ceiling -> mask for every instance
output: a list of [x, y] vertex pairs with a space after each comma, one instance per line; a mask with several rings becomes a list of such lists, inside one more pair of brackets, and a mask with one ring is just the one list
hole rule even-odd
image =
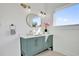
[[[52, 13], [54, 11], [61, 9], [61, 8], [69, 6], [73, 4], [74, 3], [29, 3], [29, 5], [31, 5], [33, 9], [41, 10], [46, 11], [48, 13]], [[35, 10], [35, 11], [36, 11], [37, 10]]]
[[[45, 7], [45, 9], [47, 12], [51, 12], [61, 9], [65, 7], [67, 7], [74, 4], [70, 3], [50, 3], [52, 4], [49, 3], [44, 5]], [[49, 10], [50, 11], [48, 11], [48, 10]]]

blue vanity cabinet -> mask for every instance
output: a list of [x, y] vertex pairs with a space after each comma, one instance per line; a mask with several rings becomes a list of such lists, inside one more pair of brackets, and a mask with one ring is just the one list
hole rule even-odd
[[35, 55], [44, 50], [48, 48], [54, 46], [52, 44], [53, 40], [52, 42], [53, 38], [53, 36], [51, 35], [49, 35], [46, 43], [45, 40], [45, 36], [42, 36], [30, 38], [25, 38], [21, 37], [20, 40], [21, 51], [21, 55], [26, 56], [30, 56]]

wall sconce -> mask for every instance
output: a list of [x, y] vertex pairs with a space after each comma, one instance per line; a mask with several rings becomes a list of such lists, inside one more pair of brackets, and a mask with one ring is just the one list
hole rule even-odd
[[25, 3], [21, 3], [20, 5], [24, 8], [29, 11], [31, 11], [31, 7]]
[[40, 16], [41, 16], [45, 17], [46, 15], [46, 13], [42, 11], [40, 11]]

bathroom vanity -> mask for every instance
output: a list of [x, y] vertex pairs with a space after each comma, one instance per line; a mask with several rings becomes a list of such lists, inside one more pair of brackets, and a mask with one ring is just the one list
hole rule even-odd
[[37, 54], [49, 48], [51, 48], [52, 51], [53, 49], [53, 35], [52, 34], [50, 35], [46, 35], [32, 36], [24, 36], [20, 38], [20, 42], [21, 50], [21, 56], [32, 56]]

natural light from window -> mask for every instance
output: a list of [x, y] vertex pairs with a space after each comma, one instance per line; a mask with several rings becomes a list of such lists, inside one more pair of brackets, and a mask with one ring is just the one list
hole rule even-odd
[[54, 14], [54, 26], [59, 26], [66, 25], [70, 25], [79, 24], [79, 4], [76, 4], [71, 6], [58, 11]]

